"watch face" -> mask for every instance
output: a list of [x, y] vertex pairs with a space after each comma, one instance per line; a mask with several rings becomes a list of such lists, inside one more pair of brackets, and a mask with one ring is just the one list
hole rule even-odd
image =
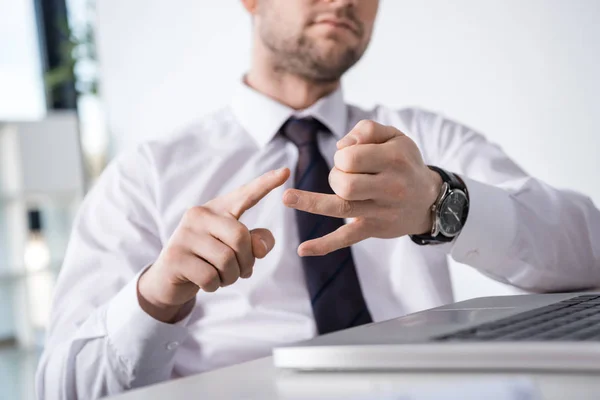
[[461, 230], [463, 226], [468, 202], [466, 195], [461, 190], [452, 190], [443, 202], [439, 211], [439, 218], [440, 230], [444, 235], [449, 237], [456, 236]]

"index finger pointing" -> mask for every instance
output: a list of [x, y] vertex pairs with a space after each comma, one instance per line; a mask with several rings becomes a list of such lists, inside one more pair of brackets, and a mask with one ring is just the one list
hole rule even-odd
[[340, 218], [352, 218], [370, 215], [373, 213], [373, 203], [371, 200], [355, 201], [348, 201], [343, 199], [336, 195], [317, 193], [293, 189], [288, 189], [284, 194], [283, 201], [286, 206], [298, 210], [321, 215]]
[[336, 230], [322, 237], [301, 243], [298, 249], [298, 253], [301, 257], [310, 256], [320, 256], [328, 254], [332, 252], [355, 244], [370, 237], [369, 229], [363, 219], [358, 219], [353, 222], [343, 225]]
[[280, 169], [268, 172], [257, 178], [245, 185], [224, 196], [223, 200], [224, 204], [221, 206], [235, 218], [239, 219], [245, 211], [253, 207], [268, 194], [274, 189], [282, 185], [290, 177], [290, 170], [287, 168]]

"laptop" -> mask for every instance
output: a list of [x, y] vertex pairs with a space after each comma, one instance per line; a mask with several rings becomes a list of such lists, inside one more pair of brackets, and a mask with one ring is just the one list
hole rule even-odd
[[316, 337], [308, 341], [276, 347], [273, 352], [275, 367], [299, 370], [398, 370], [415, 371], [438, 370], [549, 371], [581, 371], [600, 372], [600, 293], [573, 293], [569, 294], [545, 294], [478, 298], [456, 303], [390, 320], [366, 325]]

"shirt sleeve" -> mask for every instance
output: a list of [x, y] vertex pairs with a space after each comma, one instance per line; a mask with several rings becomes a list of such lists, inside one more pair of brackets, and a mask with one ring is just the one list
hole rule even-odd
[[420, 116], [420, 124], [430, 159], [426, 161], [458, 174], [464, 179], [470, 195], [470, 208], [467, 221], [461, 233], [453, 243], [450, 254], [455, 261], [472, 266], [494, 279], [531, 291], [544, 292], [583, 290], [600, 286], [600, 212], [588, 197], [568, 190], [560, 190], [528, 175], [496, 145], [489, 142], [481, 135], [468, 128], [437, 115], [423, 112]]
[[157, 257], [161, 249], [151, 158], [142, 148], [121, 158], [108, 168], [84, 201], [76, 219], [63, 266], [57, 284], [46, 345], [37, 372], [36, 380], [38, 399], [62, 399], [97, 398], [122, 392], [128, 389], [166, 380], [171, 377], [178, 346], [187, 336], [187, 318], [174, 325], [159, 322], [148, 315], [140, 308], [137, 298], [137, 282], [140, 275]]

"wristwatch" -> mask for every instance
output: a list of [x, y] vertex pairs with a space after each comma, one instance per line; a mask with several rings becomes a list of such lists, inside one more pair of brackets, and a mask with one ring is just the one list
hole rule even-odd
[[430, 169], [438, 173], [441, 177], [443, 182], [438, 197], [431, 208], [432, 218], [433, 222], [431, 232], [419, 235], [410, 235], [411, 240], [419, 245], [440, 244], [452, 241], [461, 231], [465, 224], [467, 219], [469, 207], [469, 198], [468, 191], [465, 184], [457, 175], [434, 166], [429, 166]]

